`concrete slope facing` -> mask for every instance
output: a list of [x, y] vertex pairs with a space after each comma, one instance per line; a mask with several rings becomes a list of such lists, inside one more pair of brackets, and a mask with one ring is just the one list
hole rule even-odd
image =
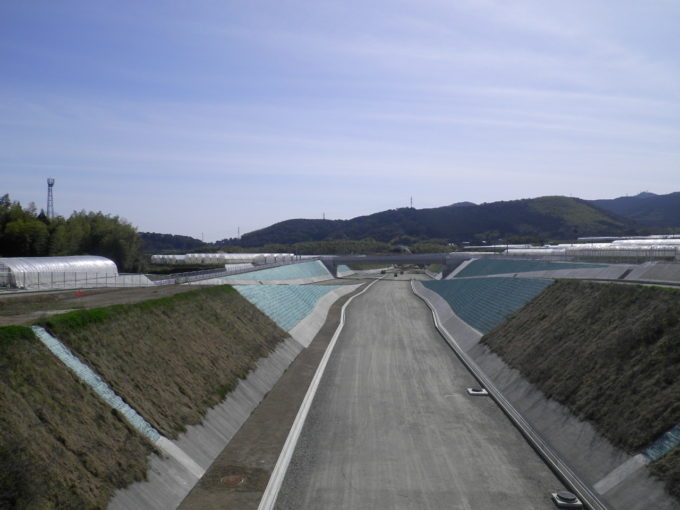
[[234, 285], [250, 285], [263, 283], [270, 284], [286, 284], [286, 285], [314, 283], [333, 279], [333, 275], [328, 270], [321, 261], [310, 261], [301, 263], [288, 265], [226, 277], [222, 283], [228, 283]]
[[461, 318], [453, 311], [450, 304], [442, 295], [419, 282], [413, 282], [418, 294], [423, 297], [436, 312], [442, 325], [456, 340], [461, 347], [466, 351], [476, 344], [482, 338], [483, 333], [476, 329]]
[[353, 274], [357, 271], [351, 269], [350, 267], [344, 264], [342, 264], [337, 266], [337, 277], [340, 277], [339, 278], [348, 276]]
[[680, 283], [680, 263], [676, 262], [675, 263], [649, 262], [635, 267], [625, 278], [629, 280], [639, 280], [660, 282], [673, 283]]
[[604, 264], [574, 263], [572, 262], [558, 262], [542, 260], [519, 259], [503, 258], [484, 258], [472, 260], [464, 266], [459, 268], [455, 275], [456, 278], [511, 274], [533, 272], [574, 270], [593, 269], [606, 269], [608, 265]]
[[604, 267], [592, 268], [558, 269], [540, 271], [522, 272], [493, 275], [489, 277], [512, 277], [535, 278], [574, 279], [613, 280], [620, 279], [635, 266], [623, 264], [613, 264]]
[[488, 277], [434, 281], [422, 282], [424, 286], [440, 295], [449, 305], [454, 312], [476, 330], [483, 333], [487, 333], [504, 321], [509, 314], [519, 309], [553, 283], [553, 280], [543, 279]]
[[563, 489], [560, 483], [491, 400], [467, 395], [466, 388], [477, 385], [475, 379], [461, 364], [433, 326], [431, 314], [425, 305], [412, 294], [409, 281], [379, 282], [349, 306], [344, 330], [339, 336], [299, 439], [276, 503], [276, 509], [437, 509], [441, 508], [492, 509], [551, 509], [550, 492]]
[[252, 285], [267, 284], [288, 285], [317, 283], [318, 282], [332, 280], [333, 276], [323, 264], [319, 261], [305, 262], [285, 265], [266, 269], [254, 270], [249, 272], [197, 281], [188, 283], [188, 285]]
[[360, 285], [344, 285], [340, 286], [322, 285], [262, 285], [256, 286], [249, 285], [233, 287], [241, 294], [286, 331], [304, 347], [308, 347], [314, 337], [323, 325], [326, 319], [328, 311], [334, 302], [341, 297], [354, 291]]
[[465, 269], [465, 268], [479, 259], [473, 258], [471, 259], [464, 260], [457, 265], [444, 279], [450, 279], [454, 278]]

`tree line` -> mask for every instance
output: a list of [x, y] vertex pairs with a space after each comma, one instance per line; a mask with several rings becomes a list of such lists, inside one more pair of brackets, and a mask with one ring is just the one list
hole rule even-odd
[[43, 210], [38, 211], [34, 203], [24, 207], [17, 201], [12, 201], [7, 193], [0, 198], [0, 257], [23, 257], [82, 255], [98, 255], [106, 257], [114, 261], [121, 272], [141, 272], [146, 264], [141, 248], [141, 241], [135, 227], [123, 219], [98, 212], [74, 212], [67, 218], [60, 216], [50, 219]]

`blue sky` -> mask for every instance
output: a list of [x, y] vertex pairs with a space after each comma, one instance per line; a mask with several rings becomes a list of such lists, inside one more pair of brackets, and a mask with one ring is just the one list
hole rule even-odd
[[45, 207], [47, 176], [55, 177], [55, 210], [66, 217], [74, 210], [99, 210], [126, 218], [141, 230], [189, 235], [213, 241], [296, 217], [342, 219], [402, 206], [435, 207], [465, 200], [478, 203], [557, 194], [591, 198], [610, 198], [644, 191], [666, 193], [680, 190], [680, 3], [673, 0], [531, 1], [448, 0], [306, 1], [64, 1], [4, 0], [0, 8], [0, 193]]

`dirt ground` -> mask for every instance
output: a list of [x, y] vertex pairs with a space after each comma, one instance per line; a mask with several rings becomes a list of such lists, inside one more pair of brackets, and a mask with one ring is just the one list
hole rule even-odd
[[13, 325], [26, 325], [42, 318], [76, 309], [96, 308], [118, 304], [128, 304], [167, 296], [198, 289], [203, 286], [165, 285], [164, 286], [125, 288], [89, 289], [33, 293], [15, 293], [8, 295], [0, 295], [0, 326]]

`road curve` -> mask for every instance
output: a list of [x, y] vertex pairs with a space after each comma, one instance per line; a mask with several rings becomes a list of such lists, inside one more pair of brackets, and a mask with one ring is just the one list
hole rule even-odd
[[346, 323], [331, 357], [302, 431], [275, 506], [278, 510], [327, 509], [508, 509], [553, 509], [549, 493], [564, 488], [492, 400], [484, 397], [469, 397], [465, 389], [477, 384], [435, 329], [430, 311], [411, 291], [409, 282], [401, 279], [380, 281], [349, 306]]

